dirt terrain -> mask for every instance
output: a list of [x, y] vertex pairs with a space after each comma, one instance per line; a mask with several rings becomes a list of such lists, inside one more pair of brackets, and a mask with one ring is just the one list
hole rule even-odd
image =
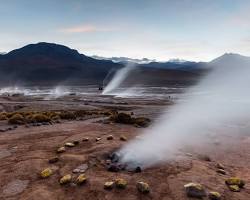
[[[207, 192], [216, 191], [220, 193], [223, 200], [250, 200], [250, 134], [239, 135], [233, 134], [229, 136], [218, 130], [218, 135], [213, 142], [209, 142], [206, 146], [198, 146], [182, 152], [182, 159], [174, 160], [143, 170], [139, 173], [123, 171], [117, 172], [107, 171], [106, 160], [108, 155], [143, 132], [144, 128], [131, 125], [112, 123], [103, 123], [107, 116], [93, 116], [78, 120], [62, 120], [58, 123], [53, 123], [49, 125], [32, 126], [19, 125], [15, 128], [6, 121], [0, 121], [0, 129], [5, 131], [0, 132], [0, 199], [7, 200], [89, 200], [97, 199], [102, 200], [127, 200], [144, 199], [167, 200], [189, 200], [184, 189], [184, 185], [191, 182], [203, 184]], [[38, 98], [18, 97], [0, 97], [0, 107], [6, 111], [55, 110], [72, 110], [83, 109], [88, 110], [99, 109], [114, 110], [125, 112], [133, 112], [136, 117], [148, 117], [153, 121], [157, 120], [157, 117], [167, 105], [171, 106], [172, 102], [168, 101], [150, 101], [139, 99], [114, 99], [110, 97], [103, 102], [97, 98], [81, 99], [73, 96], [54, 100], [44, 101]], [[88, 181], [82, 185], [71, 183], [64, 185], [59, 184], [60, 177], [70, 173], [74, 180], [79, 175], [72, 172], [75, 168], [86, 163], [88, 168], [85, 172]], [[246, 186], [239, 192], [231, 192], [225, 183], [226, 178], [237, 176], [245, 180]], [[104, 190], [104, 183], [118, 178], [124, 178], [128, 183], [125, 189], [114, 188], [110, 190]], [[138, 181], [143, 181], [149, 184], [151, 193], [141, 194], [135, 186]], [[80, 141], [75, 147], [66, 147], [66, 151], [60, 154], [56, 153], [58, 147], [62, 147], [67, 142]], [[50, 177], [42, 179], [39, 172], [47, 168], [51, 168], [53, 173]], [[217, 172], [217, 163], [222, 163], [227, 174], [223, 175]], [[47, 162], [54, 157], [59, 157], [58, 162], [52, 163]], [[120, 136], [125, 136], [129, 141], [121, 141]], [[109, 135], [114, 136], [113, 140], [106, 140]], [[82, 141], [87, 137], [90, 141]], [[99, 136], [101, 140], [96, 141]]]

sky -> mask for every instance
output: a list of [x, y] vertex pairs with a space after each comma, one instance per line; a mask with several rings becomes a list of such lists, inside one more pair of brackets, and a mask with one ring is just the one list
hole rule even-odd
[[197, 61], [209, 61], [227, 52], [232, 52], [250, 56], [250, 0], [41, 0], [0, 0], [0, 52], [7, 52], [31, 43], [44, 42], [49, 42], [62, 44], [74, 49], [86, 55], [95, 55], [107, 57], [120, 56], [135, 58], [148, 58], [163, 61], [175, 58]]

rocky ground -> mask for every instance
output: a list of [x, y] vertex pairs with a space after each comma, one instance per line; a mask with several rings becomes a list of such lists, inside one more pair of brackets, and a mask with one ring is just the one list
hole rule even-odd
[[[131, 124], [123, 124], [104, 122], [108, 116], [94, 115], [80, 120], [61, 120], [57, 123], [36, 126], [30, 125], [9, 125], [6, 119], [0, 122], [0, 129], [5, 131], [0, 132], [0, 199], [13, 200], [17, 199], [34, 200], [78, 200], [82, 199], [91, 200], [95, 199], [120, 200], [144, 199], [169, 200], [184, 200], [189, 199], [183, 185], [190, 183], [199, 183], [207, 193], [212, 191], [219, 192], [223, 200], [250, 200], [250, 135], [247, 133], [243, 135], [225, 135], [222, 130], [215, 142], [209, 143], [205, 146], [197, 146], [183, 152], [182, 160], [173, 160], [148, 169], [144, 169], [139, 173], [125, 171], [113, 172], [107, 171], [106, 162], [108, 155], [141, 133], [145, 129]], [[129, 113], [133, 112], [135, 117], [148, 117], [154, 122], [165, 106], [173, 103], [156, 101], [116, 99], [108, 98], [105, 103], [95, 98], [82, 100], [75, 97], [67, 97], [56, 100], [44, 101], [38, 98], [10, 97], [0, 97], [0, 108], [8, 112], [38, 110], [75, 110], [80, 109], [91, 110], [95, 109], [104, 110], [116, 110]], [[228, 178], [236, 176], [244, 180], [245, 186], [238, 192], [231, 191], [225, 182]], [[122, 189], [115, 187], [110, 190], [104, 189], [104, 183], [114, 181], [119, 178], [124, 179], [127, 183], [126, 187]], [[148, 184], [150, 192], [144, 194], [137, 190], [137, 181], [142, 181]], [[84, 172], [87, 179], [82, 185], [75, 184], [77, 177]], [[59, 184], [60, 179], [67, 174], [71, 175], [72, 180], [67, 184]], [[67, 142], [71, 143], [75, 142], [75, 147], [65, 147], [65, 152], [57, 153], [58, 148], [64, 146]], [[41, 178], [41, 171], [49, 168], [52, 173], [46, 178]], [[111, 134], [114, 139], [106, 140]], [[121, 140], [122, 135], [127, 141]], [[52, 162], [48, 160], [57, 157]], [[78, 168], [82, 169], [80, 173]]]

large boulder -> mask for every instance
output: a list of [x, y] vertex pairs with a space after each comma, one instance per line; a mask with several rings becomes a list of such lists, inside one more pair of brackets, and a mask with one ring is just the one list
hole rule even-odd
[[184, 187], [186, 191], [187, 196], [190, 197], [198, 198], [202, 198], [207, 196], [206, 192], [204, 188], [201, 184], [195, 183], [189, 183], [185, 185], [184, 186]]

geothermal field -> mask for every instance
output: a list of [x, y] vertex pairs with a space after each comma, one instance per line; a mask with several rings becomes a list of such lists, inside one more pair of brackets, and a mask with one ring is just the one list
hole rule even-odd
[[[54, 87], [6, 87], [0, 89], [0, 178], [0, 199], [12, 200], [17, 199], [34, 200], [75, 199], [111, 199], [122, 199], [126, 200], [143, 199], [184, 200], [191, 198], [206, 199], [245, 200], [250, 199], [250, 148], [249, 123], [247, 102], [232, 101], [231, 96], [235, 91], [230, 87], [229, 92], [226, 78], [222, 82], [221, 87], [214, 88], [208, 76], [196, 86], [190, 87], [183, 85], [177, 85], [166, 87], [147, 87], [119, 88], [109, 85], [110, 91], [101, 90], [96, 85], [77, 87], [62, 86]], [[246, 94], [237, 91], [238, 96], [244, 98]], [[119, 84], [117, 80], [112, 83]]]

